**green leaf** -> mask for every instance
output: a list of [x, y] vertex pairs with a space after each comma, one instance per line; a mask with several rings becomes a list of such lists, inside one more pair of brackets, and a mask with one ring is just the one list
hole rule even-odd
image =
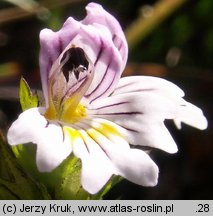
[[55, 199], [87, 199], [90, 195], [82, 189], [80, 180], [81, 164], [79, 159], [78, 159], [72, 154], [65, 159], [60, 165], [51, 172], [46, 172], [42, 173], [38, 171], [35, 161], [36, 161], [36, 146], [32, 144], [25, 144], [21, 145], [13, 146], [12, 149], [18, 160], [24, 169], [33, 176], [35, 176], [41, 182], [45, 185], [51, 195]]
[[5, 141], [3, 136], [0, 131], [0, 187], [0, 198], [3, 199], [50, 199], [50, 196], [46, 189], [44, 185], [38, 182], [22, 169], [22, 168], [15, 157], [9, 146]]
[[37, 107], [39, 102], [37, 94], [32, 93], [32, 91], [31, 91], [29, 86], [24, 78], [22, 77], [20, 81], [20, 85], [19, 94], [21, 106], [23, 111], [24, 111], [31, 108], [36, 107]]

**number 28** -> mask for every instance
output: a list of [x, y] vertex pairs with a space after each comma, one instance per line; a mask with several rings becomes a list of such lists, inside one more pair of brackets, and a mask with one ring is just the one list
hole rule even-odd
[[209, 204], [198, 204], [199, 210], [198, 208], [197, 212], [209, 212]]

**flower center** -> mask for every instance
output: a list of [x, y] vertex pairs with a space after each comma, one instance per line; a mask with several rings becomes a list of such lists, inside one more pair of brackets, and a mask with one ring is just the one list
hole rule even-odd
[[86, 117], [86, 109], [81, 102], [81, 100], [89, 87], [93, 78], [93, 66], [91, 62], [85, 53], [83, 49], [78, 47], [73, 46], [65, 50], [59, 57], [53, 65], [50, 72], [50, 76], [48, 82], [48, 107], [44, 115], [47, 119], [52, 120], [58, 120], [64, 122], [70, 123], [74, 123], [78, 121], [82, 118]]
[[63, 111], [64, 112], [60, 114], [56, 109], [55, 111], [55, 107], [49, 106], [49, 107], [46, 111], [44, 115], [46, 119], [51, 120], [59, 120], [63, 122], [71, 123], [72, 124], [79, 121], [81, 119], [85, 117], [86, 117], [86, 111], [85, 107], [81, 104], [79, 103], [75, 109], [72, 109], [72, 105], [71, 105], [69, 100], [64, 104], [65, 106]]

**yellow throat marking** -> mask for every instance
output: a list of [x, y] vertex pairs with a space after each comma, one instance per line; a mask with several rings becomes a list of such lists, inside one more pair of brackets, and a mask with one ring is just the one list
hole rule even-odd
[[66, 122], [72, 124], [79, 121], [81, 119], [85, 117], [86, 117], [86, 108], [80, 103], [76, 104], [75, 102], [76, 102], [75, 98], [71, 97], [64, 102], [62, 106], [60, 106], [58, 110], [56, 108], [53, 102], [50, 101], [49, 106], [44, 115], [46, 119], [51, 120], [58, 120], [64, 122]]

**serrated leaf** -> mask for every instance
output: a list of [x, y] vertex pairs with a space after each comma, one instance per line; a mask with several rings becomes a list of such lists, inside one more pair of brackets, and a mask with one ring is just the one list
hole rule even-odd
[[37, 107], [39, 102], [37, 94], [32, 93], [32, 92], [29, 86], [24, 78], [22, 77], [20, 81], [20, 87], [19, 91], [20, 103], [23, 111], [24, 111], [31, 108], [36, 107]]

